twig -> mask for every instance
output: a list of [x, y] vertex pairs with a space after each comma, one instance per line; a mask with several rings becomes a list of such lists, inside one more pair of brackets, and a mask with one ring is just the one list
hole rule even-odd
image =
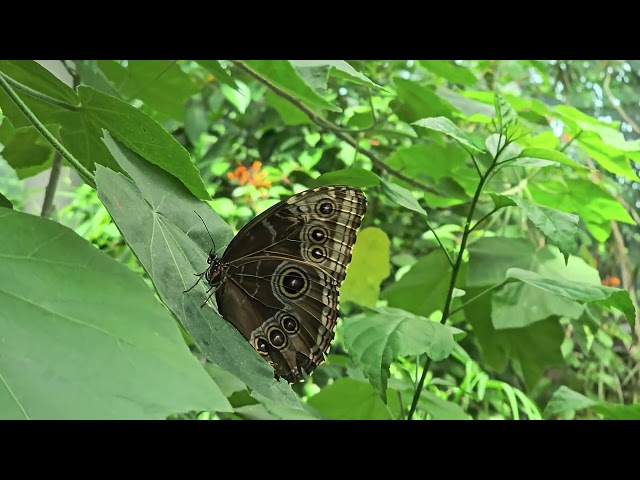
[[49, 180], [46, 189], [42, 207], [41, 216], [46, 218], [50, 217], [53, 210], [53, 201], [57, 187], [60, 175], [62, 163], [62, 157], [59, 152], [56, 152], [54, 157]]
[[613, 107], [618, 113], [631, 127], [636, 133], [640, 134], [640, 128], [626, 112], [612, 93], [609, 86], [611, 77], [611, 72], [608, 70], [605, 79], [603, 83], [603, 88], [610, 102]]
[[390, 167], [371, 150], [361, 148], [356, 140], [338, 127], [318, 115], [296, 98], [281, 89], [240, 61], [232, 61], [233, 64], [253, 77], [277, 94], [288, 101], [308, 116], [318, 126], [332, 132], [339, 138], [353, 147], [360, 150], [361, 154], [369, 158], [377, 168], [397, 178], [418, 189], [430, 192], [439, 196], [444, 195], [431, 187], [410, 177], [405, 175], [399, 171]]

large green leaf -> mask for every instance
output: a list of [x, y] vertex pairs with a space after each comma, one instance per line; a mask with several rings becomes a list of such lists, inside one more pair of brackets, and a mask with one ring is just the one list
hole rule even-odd
[[194, 410], [230, 411], [230, 405], [187, 347], [174, 320], [139, 276], [88, 243], [68, 228], [49, 220], [0, 208], [0, 241], [2, 245], [0, 279], [0, 329], [3, 333], [0, 358], [0, 419], [162, 419], [172, 414]]
[[194, 273], [203, 271], [206, 267], [207, 254], [212, 247], [208, 234], [196, 212], [204, 219], [219, 249], [227, 245], [233, 235], [229, 227], [209, 208], [188, 192], [182, 183], [158, 167], [144, 160], [105, 134], [105, 143], [120, 165], [134, 181], [103, 167], [99, 167], [96, 176], [99, 196], [124, 237], [151, 278], [162, 300], [177, 317], [199, 349], [211, 361], [232, 373], [252, 389], [269, 398], [294, 407], [299, 404], [296, 396], [285, 381], [276, 382], [273, 377], [273, 370], [257, 353], [232, 325], [217, 314], [211, 306], [202, 307], [208, 295], [204, 283], [187, 293], [183, 292], [195, 283]]
[[198, 92], [198, 87], [180, 67], [175, 60], [129, 60], [126, 68], [119, 63], [112, 60], [100, 60], [97, 65], [128, 101], [137, 98], [152, 110], [182, 123], [184, 120], [185, 106], [188, 98]]
[[233, 88], [236, 88], [235, 80], [221, 65], [219, 60], [197, 60], [196, 62], [206, 69], [214, 76], [214, 80]]
[[265, 104], [274, 108], [278, 113], [282, 119], [285, 125], [313, 124], [313, 123], [307, 115], [287, 100], [274, 93], [273, 91], [268, 90], [265, 95]]
[[340, 112], [340, 108], [334, 106], [313, 90], [300, 75], [289, 61], [285, 60], [246, 60], [244, 63], [271, 83], [301, 101], [309, 107], [313, 109], [317, 108]]
[[345, 345], [351, 357], [385, 401], [390, 364], [399, 356], [414, 355], [426, 353], [428, 357], [437, 362], [447, 358], [453, 349], [455, 344], [451, 330], [445, 326], [401, 309], [391, 308], [377, 308], [374, 313], [367, 313], [359, 317], [351, 318], [343, 323], [343, 334]]
[[385, 420], [398, 418], [399, 406], [395, 396], [390, 396], [389, 405], [385, 405], [376, 391], [369, 383], [360, 381], [346, 377], [337, 380], [333, 383], [325, 387], [318, 393], [310, 398], [307, 403], [330, 419], [339, 420]]
[[513, 278], [525, 283], [545, 292], [580, 302], [596, 304], [608, 308], [613, 307], [623, 312], [632, 328], [635, 324], [635, 309], [628, 291], [616, 288], [578, 281], [573, 281], [554, 276], [542, 275], [538, 273], [518, 268], [512, 268], [507, 271], [507, 278]]
[[381, 282], [390, 275], [390, 240], [384, 231], [375, 227], [368, 227], [358, 233], [357, 241], [352, 251], [352, 261], [348, 268], [348, 274], [341, 287], [340, 296], [341, 301], [352, 301], [364, 306], [372, 307], [376, 305], [379, 296]]
[[101, 93], [88, 87], [79, 86], [78, 90], [82, 103], [83, 114], [87, 124], [91, 123], [94, 128], [88, 135], [96, 135], [102, 127], [108, 131], [131, 149], [149, 161], [155, 163], [182, 181], [192, 193], [203, 199], [210, 198], [197, 169], [191, 161], [189, 154], [180, 143], [167, 132], [153, 119], [134, 107], [113, 97]]
[[603, 189], [589, 180], [564, 178], [562, 182], [550, 181], [539, 181], [530, 184], [529, 189], [533, 199], [536, 203], [571, 213], [577, 213], [596, 240], [603, 243], [611, 233], [611, 219], [633, 225], [635, 222], [621, 204]]

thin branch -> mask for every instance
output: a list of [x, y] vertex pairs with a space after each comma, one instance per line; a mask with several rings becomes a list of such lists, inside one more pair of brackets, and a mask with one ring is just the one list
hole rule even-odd
[[581, 130], [574, 136], [565, 144], [559, 149], [560, 152], [564, 152], [580, 135], [585, 131], [583, 130]]
[[475, 296], [463, 304], [456, 308], [452, 309], [449, 316], [453, 315], [459, 311], [464, 309], [465, 308], [470, 304], [487, 293], [504, 285], [504, 283], [500, 283], [500, 284], [495, 285], [486, 289]]
[[626, 112], [619, 103], [611, 91], [610, 86], [611, 72], [608, 70], [605, 79], [603, 83], [603, 88], [610, 102], [613, 107], [618, 113], [631, 127], [636, 133], [640, 134], [640, 128], [634, 121]]
[[448, 260], [451, 267], [454, 267], [454, 262], [449, 253], [442, 243], [437, 234], [433, 228], [427, 220], [427, 226], [429, 229], [433, 234], [437, 242], [442, 250], [445, 254]]
[[483, 176], [483, 175], [476, 160], [474, 156], [470, 151], [469, 153], [473, 161], [475, 167], [477, 171], [480, 178], [484, 177]]
[[[505, 144], [500, 148], [498, 148], [491, 164], [487, 170], [486, 174], [480, 179], [470, 206], [465, 225], [460, 247], [452, 273], [440, 323], [444, 325], [451, 315], [451, 305], [453, 298], [453, 294], [459, 273], [461, 269], [464, 253], [471, 231], [471, 223], [481, 194], [485, 186], [491, 178], [491, 174], [497, 166], [497, 160], [510, 143], [505, 139]], [[425, 380], [431, 364], [431, 358], [427, 358], [422, 374], [415, 391], [407, 420], [411, 420], [415, 412]]]
[[8, 95], [22, 112], [31, 122], [34, 126], [54, 147], [77, 171], [89, 185], [95, 188], [95, 176], [71, 154], [40, 121], [35, 115], [16, 93], [8, 82], [7, 77], [4, 73], [0, 72], [0, 86], [5, 90]]
[[368, 149], [363, 149], [358, 146], [357, 140], [347, 134], [338, 127], [318, 115], [296, 98], [281, 89], [240, 61], [232, 61], [232, 63], [265, 85], [278, 95], [288, 101], [308, 116], [318, 126], [332, 132], [339, 138], [350, 145], [355, 148], [360, 148], [360, 152], [364, 156], [368, 157], [377, 168], [397, 178], [418, 189], [442, 196], [442, 194], [431, 187], [408, 176], [395, 169], [390, 167], [372, 151]]
[[56, 152], [54, 157], [49, 180], [46, 189], [42, 207], [41, 216], [46, 218], [50, 217], [53, 210], [53, 201], [57, 187], [60, 175], [62, 163], [62, 157], [59, 152]]
[[488, 218], [494, 213], [499, 210], [499, 208], [495, 208], [492, 210], [479, 220], [477, 221], [473, 227], [471, 227], [470, 232], [471, 232], [478, 227], [478, 225]]

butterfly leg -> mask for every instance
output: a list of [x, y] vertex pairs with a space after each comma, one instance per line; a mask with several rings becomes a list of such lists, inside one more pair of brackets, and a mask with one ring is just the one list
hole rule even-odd
[[201, 281], [202, 277], [206, 272], [206, 271], [199, 274], [193, 274], [198, 277], [198, 279], [194, 285], [188, 289], [183, 291], [183, 293], [186, 293], [193, 289]]

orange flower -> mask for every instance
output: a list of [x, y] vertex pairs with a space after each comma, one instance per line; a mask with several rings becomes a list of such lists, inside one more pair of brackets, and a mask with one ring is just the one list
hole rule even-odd
[[211, 83], [215, 81], [215, 76], [212, 74], [210, 74], [209, 76], [208, 74], [207, 80], [210, 84]]
[[607, 275], [603, 280], [602, 278], [601, 284], [605, 286], [617, 287], [620, 286], [621, 282], [619, 278], [615, 276], [613, 276]]
[[271, 187], [271, 181], [265, 179], [267, 172], [261, 169], [262, 163], [258, 161], [254, 161], [249, 170], [244, 165], [240, 165], [232, 172], [227, 173], [227, 178], [232, 181], [236, 181], [241, 186], [248, 184], [260, 188], [267, 188]]

